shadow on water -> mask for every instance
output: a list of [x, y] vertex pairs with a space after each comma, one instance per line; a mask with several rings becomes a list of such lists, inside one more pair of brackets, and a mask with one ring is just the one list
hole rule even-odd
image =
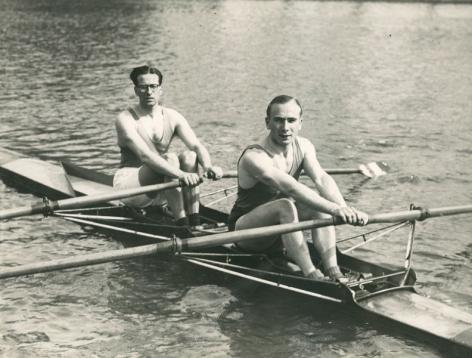
[[[174, 258], [162, 257], [158, 258], [148, 258], [118, 263], [118, 269], [110, 275], [109, 280], [114, 286], [108, 298], [108, 306], [113, 312], [128, 316], [143, 316], [156, 315], [155, 322], [166, 326], [167, 332], [178, 332], [183, 339], [191, 340], [196, 338], [195, 334], [204, 341], [210, 338], [194, 327], [216, 330], [226, 338], [232, 354], [245, 357], [256, 356], [290, 357], [295, 354], [310, 355], [342, 354], [358, 352], [363, 355], [366, 349], [372, 353], [380, 350], [392, 353], [396, 350], [390, 347], [393, 342], [406, 342], [408, 350], [417, 354], [424, 352], [431, 352], [431, 346], [405, 334], [401, 329], [365, 317], [348, 307], [287, 292], [283, 290], [231, 277], [208, 270], [202, 269]], [[164, 323], [158, 318], [163, 315], [168, 317]], [[189, 324], [193, 325], [194, 329], [189, 329]]]

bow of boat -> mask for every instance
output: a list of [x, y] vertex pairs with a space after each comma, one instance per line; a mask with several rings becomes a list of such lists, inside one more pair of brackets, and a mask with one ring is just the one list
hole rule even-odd
[[357, 301], [357, 305], [361, 308], [363, 314], [368, 314], [382, 320], [388, 326], [399, 329], [403, 333], [413, 333], [432, 343], [442, 350], [457, 356], [472, 356], [472, 314], [452, 307], [446, 304], [417, 293], [413, 287], [401, 287], [397, 289], [384, 291]]

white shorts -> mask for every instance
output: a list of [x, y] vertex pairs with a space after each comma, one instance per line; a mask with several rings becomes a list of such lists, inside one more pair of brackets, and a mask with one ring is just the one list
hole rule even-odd
[[[120, 168], [115, 174], [113, 180], [113, 187], [117, 189], [123, 189], [136, 188], [141, 186], [139, 179], [139, 168], [126, 167], [124, 168]], [[126, 205], [139, 208], [143, 208], [149, 206], [160, 206], [165, 205], [167, 201], [163, 192], [158, 192], [155, 197], [150, 197], [146, 194], [143, 194], [127, 198], [120, 200]]]

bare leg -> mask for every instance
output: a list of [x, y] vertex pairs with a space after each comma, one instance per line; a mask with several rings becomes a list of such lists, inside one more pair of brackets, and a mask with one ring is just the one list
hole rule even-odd
[[[185, 216], [184, 204], [182, 195], [181, 188], [177, 188], [164, 191], [169, 206], [173, 214], [175, 219], [177, 220]], [[148, 167], [144, 165], [141, 168], [139, 172], [139, 180], [141, 185], [146, 185], [155, 184], [158, 180], [162, 180], [162, 176], [157, 175], [153, 170]], [[172, 153], [168, 153], [163, 157], [171, 164], [176, 167], [180, 164], [176, 155]], [[148, 196], [152, 198], [157, 194], [154, 193], [149, 193]], [[169, 181], [169, 179], [165, 179], [165, 181]]]
[[[264, 204], [256, 208], [247, 214], [239, 218], [236, 224], [236, 229], [242, 229], [259, 227], [280, 224], [298, 222], [298, 215], [297, 210], [293, 202], [287, 199], [280, 199], [275, 201]], [[287, 255], [301, 268], [305, 276], [307, 276], [317, 271], [312, 262], [306, 242], [301, 231], [281, 235], [282, 241], [287, 251]], [[277, 238], [265, 238], [263, 239], [239, 242], [241, 247], [253, 250], [264, 250], [271, 246]]]
[[[174, 216], [174, 220], [178, 220], [186, 216], [184, 202], [183, 194], [181, 188], [176, 188], [174, 189], [166, 190], [165, 193], [168, 204]], [[173, 153], [168, 153], [163, 156], [171, 165], [175, 167], [179, 167], [179, 160], [177, 156]], [[166, 181], [170, 181], [170, 178], [166, 178]]]
[[[340, 272], [338, 271], [338, 267], [336, 251], [336, 234], [335, 229], [332, 225], [328, 227], [312, 229], [311, 231], [313, 244], [320, 256], [326, 273], [333, 278], [339, 278]], [[317, 219], [327, 218], [331, 217], [327, 214], [316, 212], [302, 205], [297, 204], [298, 210], [302, 213], [303, 217], [302, 220], [311, 219]]]
[[[199, 210], [199, 187], [198, 186], [194, 187], [186, 187], [182, 188], [182, 190], [185, 206], [186, 211], [191, 220], [192, 221], [192, 217], [198, 216]], [[180, 168], [184, 171], [197, 173], [198, 171], [197, 156], [195, 152], [191, 151], [186, 151], [179, 155]], [[195, 225], [200, 224], [196, 222], [191, 222], [191, 225]]]
[[[337, 266], [336, 243], [336, 237], [335, 228], [332, 226], [329, 227], [319, 228], [311, 230], [312, 238], [315, 248], [319, 253], [321, 257], [324, 269], [328, 269]], [[329, 217], [326, 215], [320, 215], [319, 219], [320, 218]]]

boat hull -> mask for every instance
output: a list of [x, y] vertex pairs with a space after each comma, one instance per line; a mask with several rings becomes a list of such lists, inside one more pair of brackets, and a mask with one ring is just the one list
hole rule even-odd
[[[344, 304], [362, 315], [401, 329], [403, 333], [412, 333], [425, 339], [440, 344], [439, 348], [448, 352], [456, 352], [463, 356], [472, 354], [472, 315], [418, 294], [413, 287], [416, 279], [414, 271], [410, 270], [407, 277], [389, 276], [393, 272], [391, 268], [373, 264], [338, 252], [338, 261], [341, 266], [355, 272], [376, 276], [387, 276], [382, 281], [374, 282], [366, 281], [365, 285], [354, 288], [328, 281], [315, 281], [306, 279], [297, 274], [277, 269], [265, 255], [234, 256], [234, 247], [222, 246], [204, 252], [220, 254], [208, 262], [198, 251], [181, 257], [192, 263], [229, 273], [233, 275], [248, 278], [247, 268], [251, 269], [250, 275], [255, 281], [286, 289], [315, 298], [329, 300]], [[78, 195], [90, 195], [112, 189], [111, 184], [111, 177], [67, 163], [58, 165], [25, 157], [12, 151], [0, 148], [0, 176], [7, 185], [55, 200]], [[94, 215], [94, 220], [75, 221], [82, 225], [96, 227], [117, 237], [128, 245], [137, 245], [160, 241], [156, 238], [143, 236], [142, 233], [153, 234], [159, 226], [159, 235], [170, 237], [175, 236], [182, 238], [209, 233], [208, 231], [198, 232], [173, 226], [170, 218], [158, 210], [144, 215], [113, 201], [107, 209], [93, 209], [84, 213], [77, 211], [79, 215]], [[226, 222], [227, 214], [202, 206], [201, 213], [206, 223]], [[133, 219], [128, 221], [117, 220], [113, 221], [110, 216], [125, 217]], [[313, 261], [319, 260], [311, 244], [310, 246]], [[117, 232], [115, 228], [125, 229]]]
[[381, 293], [373, 296], [366, 300], [362, 300], [357, 303], [363, 314], [369, 314], [377, 319], [381, 319], [383, 323], [404, 333], [409, 331], [422, 338], [435, 344], [444, 351], [462, 357], [472, 355], [472, 314], [454, 308], [443, 303], [419, 294], [411, 287]]

